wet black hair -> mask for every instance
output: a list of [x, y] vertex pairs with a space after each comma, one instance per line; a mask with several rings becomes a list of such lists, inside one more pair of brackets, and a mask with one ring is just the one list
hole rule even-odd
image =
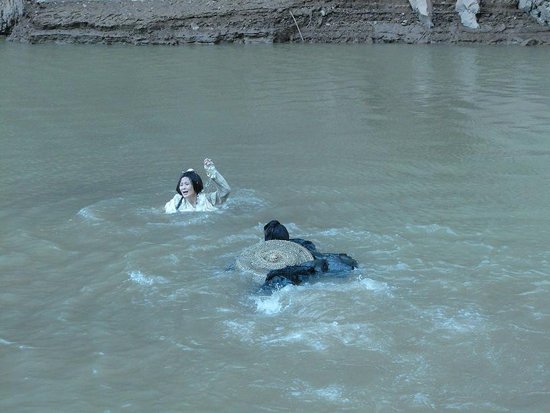
[[188, 170], [182, 174], [178, 180], [176, 188], [176, 192], [181, 195], [182, 195], [179, 187], [180, 187], [181, 180], [185, 177], [187, 177], [191, 182], [193, 186], [193, 188], [196, 194], [199, 194], [203, 189], [203, 183], [201, 178], [196, 172], [192, 170]]
[[289, 234], [285, 226], [280, 223], [280, 222], [276, 220], [272, 220], [264, 226], [264, 237], [265, 241], [272, 240], [289, 240]]

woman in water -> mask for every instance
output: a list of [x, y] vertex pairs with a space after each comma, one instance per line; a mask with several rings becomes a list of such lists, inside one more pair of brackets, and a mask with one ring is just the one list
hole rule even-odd
[[216, 210], [218, 206], [225, 202], [230, 192], [230, 187], [227, 182], [223, 177], [216, 169], [213, 162], [207, 158], [204, 161], [204, 168], [208, 177], [212, 180], [216, 187], [216, 191], [208, 194], [203, 193], [203, 183], [201, 178], [193, 169], [189, 169], [180, 176], [176, 189], [177, 194], [165, 205], [165, 212], [170, 213], [196, 211], [211, 211]]

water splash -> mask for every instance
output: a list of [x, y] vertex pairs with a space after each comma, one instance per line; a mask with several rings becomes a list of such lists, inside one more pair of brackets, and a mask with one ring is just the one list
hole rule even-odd
[[164, 284], [168, 282], [164, 277], [160, 276], [149, 276], [144, 274], [140, 271], [132, 271], [128, 273], [131, 281], [143, 286], [151, 286], [157, 284]]

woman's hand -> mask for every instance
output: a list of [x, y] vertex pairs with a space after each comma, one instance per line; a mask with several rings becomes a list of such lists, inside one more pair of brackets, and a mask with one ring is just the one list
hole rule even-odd
[[215, 166], [211, 159], [207, 158], [205, 158], [204, 161], [204, 168], [207, 174], [211, 179], [213, 175], [214, 175], [216, 171]]

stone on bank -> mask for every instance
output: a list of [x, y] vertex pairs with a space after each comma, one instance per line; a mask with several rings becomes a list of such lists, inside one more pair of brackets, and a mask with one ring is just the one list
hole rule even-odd
[[23, 0], [0, 0], [0, 34], [7, 34], [10, 30], [15, 24], [21, 16], [23, 12]]
[[479, 12], [479, 8], [480, 9], [478, 0], [458, 0], [456, 4], [455, 9], [458, 13], [461, 19], [461, 23], [466, 27], [474, 29], [478, 29], [479, 25], [477, 21], [476, 16]]
[[546, 0], [519, 0], [518, 7], [525, 12], [529, 14], [538, 21], [541, 25], [550, 25], [550, 1]]

